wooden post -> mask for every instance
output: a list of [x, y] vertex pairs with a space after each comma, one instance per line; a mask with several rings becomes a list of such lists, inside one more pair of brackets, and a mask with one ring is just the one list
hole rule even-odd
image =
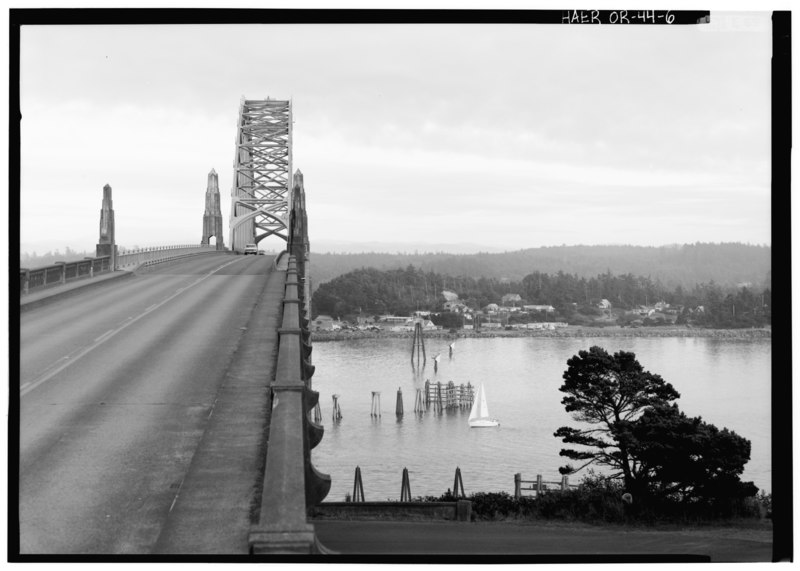
[[396, 417], [402, 417], [404, 413], [403, 407], [402, 392], [401, 388], [399, 387], [397, 392], [396, 411]]
[[543, 488], [542, 477], [539, 473], [539, 475], [537, 475], [537, 481], [536, 485], [537, 487], [537, 497], [543, 492]]
[[436, 389], [436, 409], [441, 413], [443, 409], [443, 404], [442, 387], [441, 382], [437, 382]]
[[341, 420], [342, 416], [338, 400], [339, 395], [337, 394], [332, 395], [333, 403], [333, 411], [332, 416], [335, 423]]
[[371, 417], [381, 417], [380, 404], [380, 391], [372, 391], [372, 398]]
[[416, 389], [416, 398], [415, 403], [414, 412], [419, 414], [423, 414], [424, 410], [423, 398], [421, 389]]
[[516, 473], [514, 476], [514, 482], [515, 490], [514, 494], [515, 500], [519, 500], [521, 496], [521, 473]]
[[410, 484], [408, 472], [407, 468], [404, 467], [402, 477], [401, 497], [401, 501], [405, 501], [410, 502], [411, 500]]
[[355, 470], [354, 486], [353, 490], [352, 501], [355, 502], [365, 502], [364, 495], [363, 486], [360, 467], [358, 465]]
[[[425, 365], [426, 359], [423, 332], [420, 321], [415, 324], [413, 340], [412, 344], [411, 359], [412, 365], [415, 361], [415, 352], [416, 354], [416, 363], [418, 367], [421, 364]], [[420, 352], [422, 356], [422, 360], [420, 362]]]
[[564, 491], [568, 490], [568, 476], [563, 474], [561, 484], [561, 490]]
[[424, 396], [426, 409], [430, 404], [430, 383], [429, 379], [426, 379], [425, 384], [425, 394]]
[[455, 473], [453, 489], [453, 494], [456, 500], [460, 497], [462, 498], [466, 497], [464, 490], [460, 467], [457, 467]]

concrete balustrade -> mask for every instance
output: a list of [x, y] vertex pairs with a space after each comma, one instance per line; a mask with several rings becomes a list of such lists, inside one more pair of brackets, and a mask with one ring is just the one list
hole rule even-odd
[[324, 550], [316, 539], [313, 526], [307, 520], [308, 509], [321, 502], [330, 490], [330, 477], [317, 471], [311, 463], [310, 452], [322, 439], [324, 428], [311, 420], [310, 415], [320, 396], [309, 387], [314, 368], [307, 360], [310, 355], [308, 329], [302, 326], [305, 312], [304, 300], [305, 292], [301, 291], [296, 258], [290, 255], [286, 277], [275, 377], [271, 385], [272, 408], [259, 523], [251, 531], [249, 540], [252, 554], [281, 553], [318, 553]]
[[110, 256], [95, 258], [87, 258], [83, 260], [72, 262], [61, 262], [48, 266], [32, 269], [20, 268], [20, 291], [22, 295], [81, 279], [90, 278], [102, 273], [111, 271]]
[[166, 246], [128, 251], [123, 250], [117, 256], [116, 269], [133, 269], [154, 264], [177, 259], [185, 257], [208, 253], [214, 253], [218, 251], [216, 246], [208, 245], [177, 245], [175, 246]]
[[85, 279], [116, 270], [131, 270], [141, 267], [195, 255], [217, 252], [216, 246], [202, 245], [175, 245], [125, 251], [117, 254], [116, 267], [112, 267], [112, 261], [111, 256], [103, 256], [71, 262], [58, 262], [52, 265], [33, 269], [20, 268], [20, 291], [22, 295], [81, 279]]

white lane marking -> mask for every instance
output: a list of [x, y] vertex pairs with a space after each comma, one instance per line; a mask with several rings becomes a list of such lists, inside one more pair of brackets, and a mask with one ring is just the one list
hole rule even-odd
[[48, 381], [63, 370], [113, 337], [148, 314], [153, 310], [159, 308], [186, 291], [202, 282], [221, 269], [240, 260], [239, 257], [218, 267], [167, 298], [147, 309], [136, 317], [131, 318], [115, 329], [105, 333], [94, 341], [95, 342], [74, 354], [64, 357], [67, 361], [54, 369], [45, 373], [36, 379], [23, 384], [20, 391], [20, 397], [24, 396], [42, 384]]
[[114, 330], [112, 329], [102, 334], [102, 335], [95, 339], [95, 342], [97, 342], [114, 332]]

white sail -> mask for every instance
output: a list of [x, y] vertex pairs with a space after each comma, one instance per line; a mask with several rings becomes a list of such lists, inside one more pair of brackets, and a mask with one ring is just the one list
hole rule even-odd
[[[474, 398], [469, 417], [469, 423], [477, 419], [479, 414], [478, 410], [479, 408], [480, 399], [479, 396], [476, 398]], [[481, 393], [483, 388], [481, 384], [480, 391]]]
[[486, 401], [486, 397], [483, 385], [481, 385], [480, 390], [480, 400], [478, 412], [479, 418], [484, 419], [490, 419], [489, 409], [488, 411], [488, 405]]
[[468, 422], [471, 427], [488, 427], [500, 425], [498, 421], [490, 417], [484, 388], [481, 383], [478, 394], [475, 399], [472, 406]]

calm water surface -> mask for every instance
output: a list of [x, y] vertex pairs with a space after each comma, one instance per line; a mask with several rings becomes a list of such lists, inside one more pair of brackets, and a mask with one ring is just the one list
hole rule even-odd
[[[771, 344], [769, 340], [728, 340], [701, 338], [491, 338], [457, 340], [452, 358], [448, 358], [448, 342], [443, 339], [426, 339], [428, 362], [421, 374], [415, 374], [410, 363], [411, 339], [366, 339], [314, 343], [314, 389], [319, 391], [325, 435], [312, 454], [315, 467], [333, 478], [328, 501], [341, 501], [352, 491], [355, 466], [360, 466], [367, 501], [399, 500], [403, 467], [409, 470], [412, 496], [439, 495], [452, 487], [456, 466], [461, 470], [466, 493], [496, 491], [513, 493], [515, 472], [530, 480], [540, 473], [545, 481], [561, 479], [557, 468], [568, 461], [558, 455], [563, 443], [552, 434], [560, 425], [578, 426], [561, 404], [563, 393], [559, 392], [567, 359], [592, 345], [600, 345], [610, 352], [633, 351], [645, 369], [660, 375], [682, 394], [677, 403], [688, 416], [698, 416], [720, 428], [726, 427], [752, 441], [751, 461], [746, 465], [743, 479], [753, 481], [760, 489], [771, 490]], [[471, 429], [467, 426], [468, 410], [447, 411], [439, 415], [430, 410], [420, 416], [413, 413], [416, 389], [424, 387], [425, 380], [484, 385], [491, 414], [502, 422], [499, 428]], [[343, 417], [337, 424], [332, 421], [332, 394], [338, 394]], [[373, 390], [381, 393], [381, 417], [370, 416]], [[397, 390], [401, 388], [405, 413], [402, 418], [395, 417]], [[434, 374], [432, 356], [441, 353], [438, 371]], [[580, 481], [580, 472], [571, 481]]]

